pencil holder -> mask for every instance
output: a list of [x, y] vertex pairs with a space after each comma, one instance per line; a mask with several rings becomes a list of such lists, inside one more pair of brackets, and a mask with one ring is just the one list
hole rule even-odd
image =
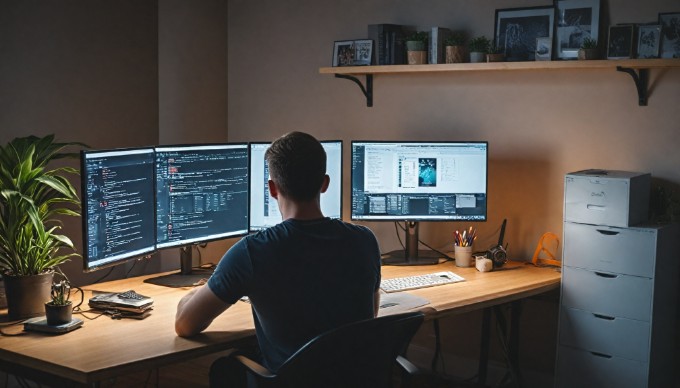
[[472, 264], [472, 246], [460, 246], [456, 245], [454, 248], [454, 254], [455, 262], [456, 266], [461, 267], [470, 267]]

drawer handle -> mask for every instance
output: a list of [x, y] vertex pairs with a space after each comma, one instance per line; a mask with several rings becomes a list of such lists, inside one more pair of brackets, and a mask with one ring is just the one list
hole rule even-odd
[[597, 229], [597, 233], [598, 232], [601, 234], [609, 236], [614, 236], [619, 234], [620, 233], [615, 231], [603, 230]]
[[605, 211], [607, 207], [598, 205], [587, 204], [586, 207], [589, 210], [601, 211]]
[[617, 278], [618, 276], [618, 275], [603, 273], [599, 272], [595, 272], [596, 275], [600, 277], [609, 278]]
[[612, 317], [600, 314], [593, 313], [593, 315], [597, 318], [601, 319], [608, 320], [612, 321], [615, 320], [615, 317]]
[[591, 351], [590, 353], [595, 356], [603, 358], [611, 359], [612, 357], [613, 356], [597, 352], [593, 352]]

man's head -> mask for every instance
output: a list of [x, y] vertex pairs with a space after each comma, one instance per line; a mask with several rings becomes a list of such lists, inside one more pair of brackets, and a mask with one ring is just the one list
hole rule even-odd
[[290, 132], [273, 142], [264, 155], [268, 164], [270, 176], [276, 185], [279, 192], [285, 196], [297, 201], [306, 201], [313, 200], [322, 190], [326, 173], [326, 154], [321, 144], [311, 135], [300, 132]]

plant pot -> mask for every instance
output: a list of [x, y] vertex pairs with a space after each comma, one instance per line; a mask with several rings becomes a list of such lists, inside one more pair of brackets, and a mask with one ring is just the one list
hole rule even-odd
[[501, 62], [505, 61], [505, 54], [501, 53], [489, 53], [491, 54], [487, 54], [486, 59], [487, 57], [487, 62]]
[[63, 305], [55, 305], [50, 302], [44, 303], [44, 310], [48, 325], [55, 326], [64, 324], [72, 322], [72, 311], [73, 309], [71, 301], [67, 301], [67, 303]]
[[446, 46], [446, 63], [462, 63], [466, 62], [466, 50], [465, 46]]
[[53, 270], [39, 275], [19, 276], [15, 276], [3, 274], [8, 311], [9, 320], [16, 320], [44, 315], [45, 311], [44, 304], [51, 299], [51, 288], [54, 274]]
[[407, 51], [408, 64], [411, 65], [426, 64], [427, 52], [425, 51]]
[[407, 51], [426, 51], [425, 42], [421, 41], [406, 41], [406, 47]]
[[470, 52], [470, 62], [473, 63], [479, 63], [484, 62], [486, 58], [485, 59], [486, 54], [483, 52]]
[[583, 48], [578, 50], [578, 59], [581, 60], [594, 60], [599, 58], [599, 50], [597, 49], [583, 49]]

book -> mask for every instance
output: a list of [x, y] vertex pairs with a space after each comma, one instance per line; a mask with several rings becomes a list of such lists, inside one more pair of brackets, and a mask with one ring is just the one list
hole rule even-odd
[[391, 24], [372, 24], [368, 26], [368, 38], [374, 41], [373, 56], [371, 64], [376, 65], [385, 65], [402, 64], [406, 63], [406, 57], [403, 30], [401, 25]]
[[445, 41], [452, 33], [451, 29], [440, 27], [432, 27], [429, 33], [428, 62], [431, 64], [446, 63]]

